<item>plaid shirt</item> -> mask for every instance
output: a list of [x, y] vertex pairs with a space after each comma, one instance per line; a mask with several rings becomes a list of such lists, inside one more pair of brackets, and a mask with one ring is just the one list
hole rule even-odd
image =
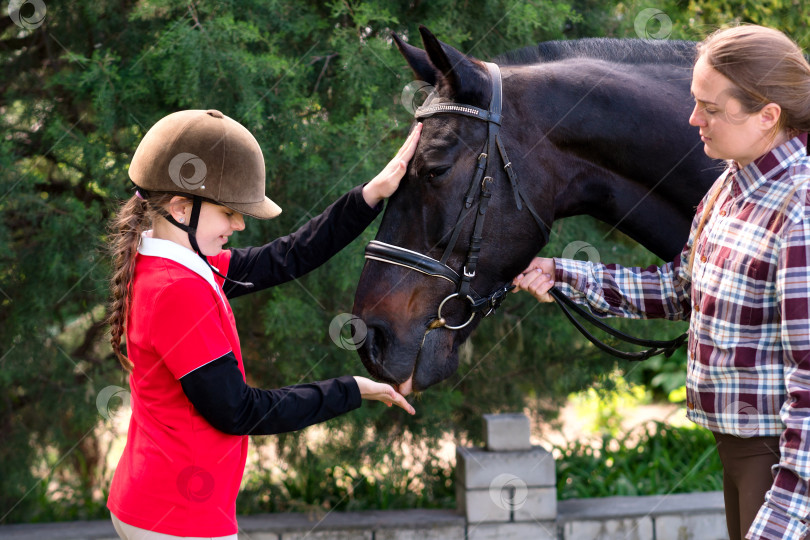
[[810, 159], [807, 155], [807, 134], [800, 135], [739, 170], [734, 165], [717, 180], [713, 189], [721, 189], [698, 241], [693, 269], [686, 268], [697, 227], [709, 195], [699, 204], [687, 244], [679, 256], [669, 264], [642, 269], [557, 259], [555, 281], [562, 292], [598, 315], [679, 320], [690, 319], [688, 348], [687, 415], [692, 421], [711, 430], [743, 437], [781, 435], [781, 460], [774, 468], [775, 481], [746, 538], [795, 539], [808, 535], [810, 522], [810, 189]]

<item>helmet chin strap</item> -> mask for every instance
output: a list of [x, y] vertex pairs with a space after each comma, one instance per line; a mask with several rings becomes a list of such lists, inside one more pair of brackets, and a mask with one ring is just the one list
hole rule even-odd
[[[231, 279], [223, 275], [215, 268], [211, 265], [199, 247], [196, 238], [196, 231], [199, 220], [201, 207], [203, 199], [195, 194], [192, 198], [192, 207], [190, 223], [186, 225], [175, 220], [171, 214], [162, 208], [156, 208], [159, 214], [169, 222], [187, 233], [190, 244], [194, 252], [198, 254], [209, 268], [218, 276], [231, 283], [248, 288], [253, 288], [254, 284], [250, 282], [243, 282]], [[144, 189], [137, 188], [137, 194], [140, 198], [149, 199], [149, 194]]]

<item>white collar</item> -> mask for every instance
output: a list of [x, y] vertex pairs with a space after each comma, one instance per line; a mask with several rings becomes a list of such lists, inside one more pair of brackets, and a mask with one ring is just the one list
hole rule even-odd
[[214, 289], [222, 300], [220, 289], [215, 280], [214, 275], [210, 267], [193, 251], [170, 240], [158, 239], [152, 237], [152, 230], [142, 232], [138, 251], [141, 255], [165, 258], [176, 262], [203, 277]]

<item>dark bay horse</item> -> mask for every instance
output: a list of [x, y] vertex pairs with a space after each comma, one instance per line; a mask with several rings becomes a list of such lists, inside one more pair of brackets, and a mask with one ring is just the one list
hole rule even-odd
[[[684, 246], [695, 207], [722, 169], [721, 164], [706, 157], [696, 129], [687, 124], [693, 102], [689, 91], [696, 44], [688, 42], [593, 39], [546, 43], [496, 59], [499, 69], [467, 56], [436, 39], [426, 28], [420, 28], [425, 51], [394, 38], [417, 79], [434, 87], [431, 102], [449, 106], [448, 112], [469, 106], [473, 113], [424, 116], [421, 140], [400, 187], [388, 204], [377, 237], [380, 246], [393, 245], [400, 255], [420, 254], [438, 260], [445, 255], [446, 266], [461, 276], [474, 234], [478, 202], [465, 214], [465, 199], [486, 199], [480, 254], [469, 286], [483, 296], [507, 285], [546, 244], [548, 228], [554, 219], [586, 213], [619, 229], [667, 261], [672, 259]], [[456, 289], [453, 282], [415, 271], [413, 266], [367, 260], [355, 297], [354, 314], [365, 322], [368, 332], [359, 352], [365, 367], [374, 377], [397, 385], [411, 378], [413, 390], [422, 390], [450, 376], [458, 366], [458, 349], [481, 320], [480, 313], [469, 324], [453, 331], [471, 317], [470, 305], [458, 298], [438, 307]], [[508, 155], [518, 186], [506, 175], [503, 155], [489, 155], [487, 195], [470, 185], [482, 152], [486, 154], [494, 123], [470, 116], [490, 114], [493, 94], [503, 87], [498, 137]], [[521, 191], [526, 201], [519, 210], [517, 191]], [[502, 86], [493, 83], [498, 72]]]

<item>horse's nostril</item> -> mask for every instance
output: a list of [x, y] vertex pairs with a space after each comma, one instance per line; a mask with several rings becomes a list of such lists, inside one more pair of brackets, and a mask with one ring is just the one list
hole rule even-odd
[[366, 337], [366, 344], [368, 348], [369, 359], [376, 366], [382, 366], [383, 360], [382, 358], [385, 342], [384, 332], [379, 329], [372, 326], [368, 328], [368, 333]]
[[367, 328], [366, 339], [358, 350], [361, 361], [370, 375], [377, 380], [391, 384], [397, 384], [406, 380], [413, 370], [413, 362], [408, 356], [400, 357], [392, 353], [396, 348], [395, 344], [399, 342], [397, 336], [385, 322], [379, 322], [375, 324], [369, 324]]
[[361, 358], [371, 374], [375, 376], [379, 376], [383, 365], [383, 352], [385, 348], [385, 332], [380, 328], [371, 325], [367, 327], [365, 339], [359, 350]]

